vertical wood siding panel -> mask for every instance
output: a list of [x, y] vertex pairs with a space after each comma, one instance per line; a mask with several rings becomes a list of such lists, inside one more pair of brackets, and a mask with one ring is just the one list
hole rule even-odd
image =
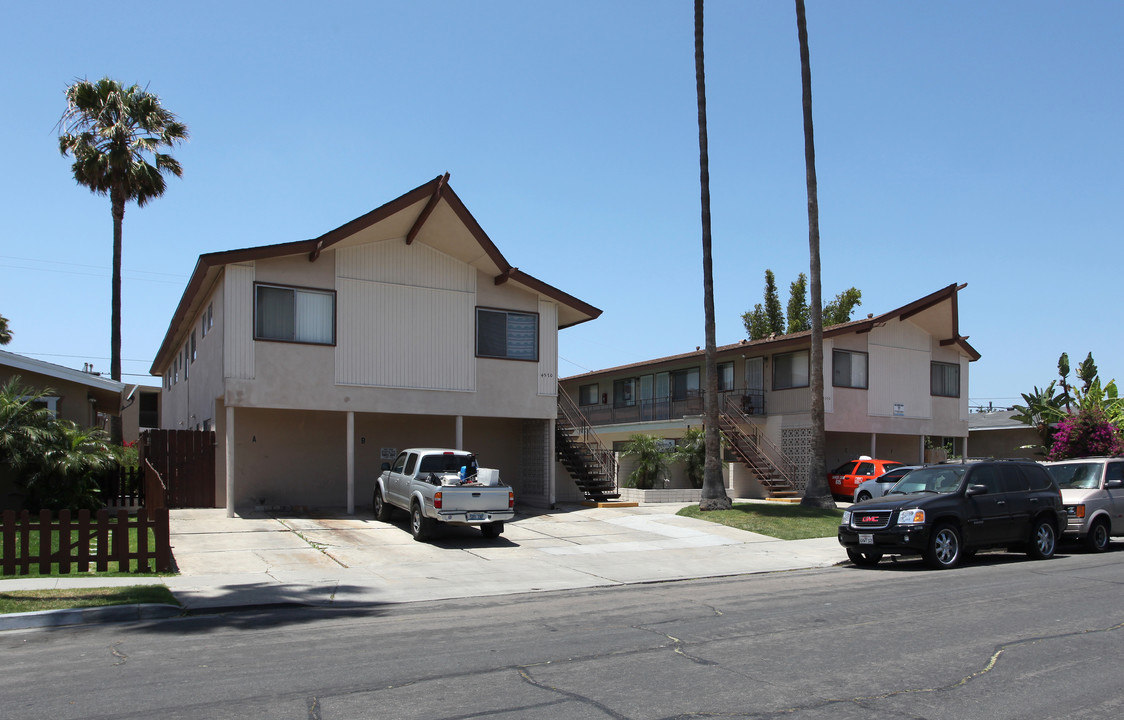
[[254, 379], [253, 303], [253, 285], [255, 274], [255, 266], [251, 263], [226, 265], [225, 272], [223, 310], [223, 365], [225, 378]]
[[476, 270], [423, 245], [406, 246], [400, 239], [337, 251], [337, 285], [340, 325], [336, 353], [336, 383], [388, 387], [469, 391], [475, 389], [475, 361], [472, 344]]
[[557, 358], [558, 354], [557, 339], [558, 330], [557, 315], [557, 304], [539, 300], [539, 351], [538, 374], [538, 395], [543, 396], [553, 396], [557, 394]]

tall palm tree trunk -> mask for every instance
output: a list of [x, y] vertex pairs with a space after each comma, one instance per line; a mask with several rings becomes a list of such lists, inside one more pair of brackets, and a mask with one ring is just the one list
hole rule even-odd
[[812, 434], [811, 463], [802, 505], [827, 508], [835, 507], [828, 488], [826, 475], [825, 438], [823, 331], [818, 200], [812, 110], [810, 60], [804, 0], [796, 0], [796, 9], [800, 52], [808, 214], [809, 224], [811, 341], [810, 356], [810, 381]]
[[700, 511], [729, 509], [732, 504], [725, 491], [720, 454], [718, 411], [715, 327], [711, 239], [711, 224], [705, 90], [703, 0], [695, 0], [695, 58], [699, 135], [704, 301], [705, 345], [705, 388], [704, 393], [705, 449], [704, 479], [700, 497]]
[[[113, 218], [113, 243], [111, 305], [111, 349], [110, 372], [111, 379], [120, 382], [122, 371], [121, 349], [122, 345], [122, 279], [121, 275], [122, 257], [122, 239], [123, 217], [125, 209], [125, 199], [123, 193], [115, 190], [111, 192], [111, 210]], [[116, 447], [122, 443], [123, 435], [122, 420], [119, 414], [120, 408], [111, 408], [115, 413], [110, 415], [110, 443]]]

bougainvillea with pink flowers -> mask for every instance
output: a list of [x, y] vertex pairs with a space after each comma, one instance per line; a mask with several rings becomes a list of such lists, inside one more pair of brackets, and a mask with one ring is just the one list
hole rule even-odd
[[1084, 410], [1057, 423], [1047, 457], [1050, 460], [1062, 460], [1075, 457], [1114, 455], [1124, 455], [1124, 440], [1119, 429], [1108, 419], [1103, 411], [1097, 408]]

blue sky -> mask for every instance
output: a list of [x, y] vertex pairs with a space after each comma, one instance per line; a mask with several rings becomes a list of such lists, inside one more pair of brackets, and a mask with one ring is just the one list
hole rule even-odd
[[[1, 38], [6, 169], [0, 176], [0, 308], [16, 337], [5, 349], [80, 369], [86, 361], [108, 373], [110, 202], [75, 184], [55, 139], [66, 85], [77, 77], [110, 77], [149, 86], [189, 127], [192, 139], [174, 152], [185, 170], [152, 205], [125, 211], [124, 380], [142, 383], [199, 254], [315, 237], [448, 170], [454, 188], [511, 264], [604, 310], [602, 318], [560, 333], [562, 376], [690, 350], [703, 343], [698, 157], [691, 2], [432, 2], [160, 3], [14, 3], [7, 5]], [[1052, 379], [1062, 350], [1076, 362], [1092, 351], [1106, 380], [1124, 372], [1118, 277], [1124, 157], [1120, 120], [1124, 115], [1124, 4], [968, 0], [934, 3], [808, 1], [825, 299], [853, 285], [864, 293], [857, 316], [886, 312], [954, 282], [968, 284], [960, 296], [960, 330], [983, 355], [969, 373], [972, 405], [1005, 405]], [[809, 264], [797, 39], [793, 3], [713, 1], [707, 4], [706, 58], [718, 343], [744, 338], [740, 314], [761, 300], [764, 269], [773, 269], [783, 292]]]

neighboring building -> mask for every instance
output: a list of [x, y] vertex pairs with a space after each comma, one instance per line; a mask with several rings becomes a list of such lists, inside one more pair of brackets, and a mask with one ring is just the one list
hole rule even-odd
[[[958, 453], [963, 453], [968, 435], [968, 364], [981, 356], [959, 332], [957, 294], [963, 287], [954, 284], [891, 312], [824, 329], [824, 391], [827, 470], [861, 454], [913, 464], [923, 461], [927, 437], [942, 445], [951, 438]], [[728, 463], [725, 472], [728, 493], [741, 498], [803, 492], [811, 459], [810, 331], [761, 340], [741, 342], [717, 348], [718, 382]], [[680, 438], [688, 427], [703, 424], [704, 351], [696, 351], [568, 377], [560, 383], [606, 446], [618, 448], [636, 432], [673, 440]], [[669, 488], [690, 487], [678, 470], [670, 476]], [[618, 478], [622, 486], [631, 468], [627, 457], [622, 457]]]
[[122, 430], [123, 440], [128, 443], [136, 442], [141, 434], [146, 431], [160, 428], [160, 407], [161, 391], [160, 387], [131, 384], [126, 384], [125, 395], [122, 405]]
[[499, 468], [502, 480], [514, 486], [519, 502], [548, 505], [555, 501], [554, 423], [557, 412], [557, 330], [596, 318], [601, 311], [511, 266], [447, 183], [446, 174], [316, 239], [201, 255], [150, 371], [163, 378], [162, 428], [216, 430], [216, 503], [233, 514], [235, 506], [266, 505], [344, 506], [368, 505], [379, 468], [404, 447], [453, 447], [477, 451], [481, 466]]
[[971, 413], [969, 417], [969, 447], [973, 457], [1017, 458], [1044, 459], [1041, 446], [1042, 440], [1035, 428], [1012, 418], [1018, 412], [1014, 410], [999, 410], [1001, 411], [978, 412]]
[[23, 386], [48, 391], [47, 395], [41, 399], [42, 404], [59, 418], [70, 420], [83, 427], [96, 427], [108, 430], [108, 416], [121, 414], [123, 384], [86, 371], [77, 370], [5, 351], [0, 349], [0, 384], [6, 384], [11, 377], [18, 376]]

